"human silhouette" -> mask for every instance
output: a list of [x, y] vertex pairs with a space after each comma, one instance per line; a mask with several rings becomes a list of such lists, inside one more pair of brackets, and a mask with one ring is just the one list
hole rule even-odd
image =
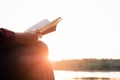
[[54, 75], [52, 65], [50, 61], [48, 59], [48, 46], [43, 42], [38, 39], [42, 37], [42, 34], [34, 33], [17, 33], [4, 28], [0, 28], [0, 80], [54, 80]]

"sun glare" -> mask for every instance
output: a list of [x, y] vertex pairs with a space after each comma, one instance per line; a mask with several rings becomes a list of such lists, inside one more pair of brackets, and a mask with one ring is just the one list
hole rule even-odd
[[62, 60], [62, 58], [57, 58], [53, 56], [49, 55], [48, 58], [49, 60], [53, 62], [56, 61]]

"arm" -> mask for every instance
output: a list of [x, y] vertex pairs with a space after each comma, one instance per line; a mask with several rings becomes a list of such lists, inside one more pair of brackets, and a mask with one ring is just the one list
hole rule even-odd
[[21, 45], [33, 44], [37, 42], [38, 41], [38, 37], [39, 38], [43, 35], [39, 34], [39, 35], [36, 33], [16, 33], [12, 31], [6, 29], [0, 28], [0, 48], [8, 46], [12, 46]]
[[22, 45], [33, 44], [37, 42], [38, 42], [39, 38], [41, 38], [42, 35], [41, 34], [33, 33], [15, 33], [15, 38], [11, 43], [14, 45]]

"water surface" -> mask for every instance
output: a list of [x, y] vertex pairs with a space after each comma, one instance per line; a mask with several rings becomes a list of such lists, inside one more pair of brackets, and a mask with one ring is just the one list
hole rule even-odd
[[55, 80], [120, 80], [120, 72], [89, 72], [75, 71], [66, 71], [58, 70], [54, 70], [55, 78]]

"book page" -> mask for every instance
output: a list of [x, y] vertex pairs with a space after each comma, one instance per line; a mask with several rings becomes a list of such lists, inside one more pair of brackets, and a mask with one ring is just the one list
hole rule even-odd
[[38, 29], [42, 29], [46, 24], [50, 23], [50, 21], [46, 19], [43, 20], [37, 23], [31, 27], [26, 30], [25, 32], [32, 32], [37, 30]]

